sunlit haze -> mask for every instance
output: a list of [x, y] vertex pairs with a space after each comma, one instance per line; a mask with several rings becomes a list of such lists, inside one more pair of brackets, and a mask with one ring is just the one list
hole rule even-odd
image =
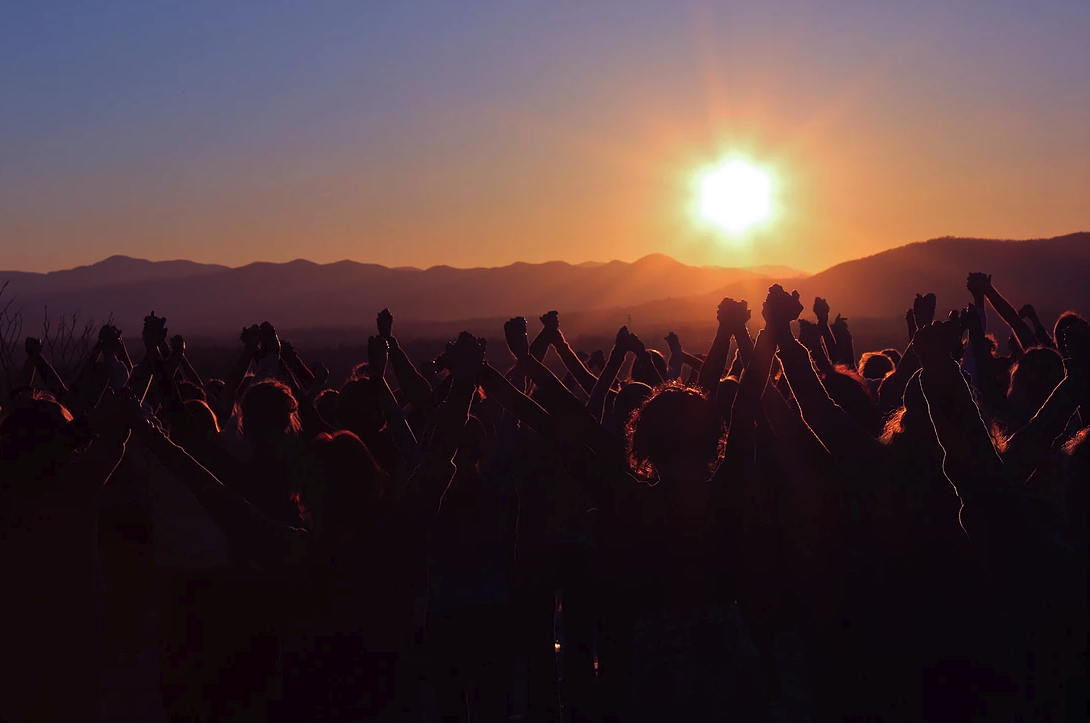
[[[780, 264], [811, 271], [909, 242], [947, 235], [998, 238], [1047, 237], [1090, 227], [1090, 2], [729, 3], [620, 0], [595, 3], [24, 2], [7, 5], [0, 19], [0, 269], [47, 270], [94, 262], [112, 254], [241, 265], [256, 260], [354, 260], [391, 265], [497, 266], [517, 261], [634, 259], [657, 252], [697, 265]], [[705, 183], [709, 201], [693, 185], [707, 170], [736, 156], [747, 164]], [[738, 169], [757, 169], [740, 184]]]

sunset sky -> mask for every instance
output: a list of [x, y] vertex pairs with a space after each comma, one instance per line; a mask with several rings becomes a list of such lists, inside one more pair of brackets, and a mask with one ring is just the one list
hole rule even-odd
[[[255, 260], [365, 261], [390, 265], [495, 266], [517, 261], [633, 259], [658, 251], [695, 265], [783, 264], [810, 271], [908, 242], [946, 235], [1026, 239], [1090, 229], [1090, 3], [1085, 0], [1041, 2], [785, 2], [743, 3], [621, 0], [602, 2], [19, 2], [0, 9], [0, 268], [44, 271], [93, 262], [113, 254], [240, 265]], [[728, 157], [742, 157], [772, 177], [772, 216], [756, 230], [736, 236], [710, 230], [694, 220], [695, 180], [702, 168]]]

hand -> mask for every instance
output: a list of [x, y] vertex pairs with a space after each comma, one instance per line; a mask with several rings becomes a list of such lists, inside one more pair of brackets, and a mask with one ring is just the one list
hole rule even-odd
[[450, 371], [456, 381], [468, 383], [476, 386], [482, 369], [484, 357], [484, 348], [480, 340], [463, 331], [454, 344], [449, 347], [449, 359]]
[[830, 307], [826, 299], [820, 297], [816, 297], [814, 302], [813, 311], [818, 320], [818, 323], [824, 325], [828, 325]]
[[844, 334], [848, 332], [848, 319], [838, 314], [832, 323], [831, 328], [835, 336]]
[[923, 368], [933, 368], [951, 360], [954, 348], [961, 343], [962, 328], [959, 321], [940, 321], [919, 328], [913, 340], [913, 346], [921, 362]]
[[259, 327], [256, 324], [242, 329], [240, 336], [240, 340], [247, 349], [256, 350], [261, 340], [261, 335]]
[[596, 368], [604, 369], [606, 365], [606, 359], [602, 350], [596, 350], [591, 355], [589, 361], [589, 367], [593, 369]]
[[983, 297], [991, 288], [991, 275], [978, 272], [972, 272], [968, 274], [966, 286], [969, 292], [976, 298]]
[[907, 325], [913, 329], [918, 328], [918, 324], [916, 318], [914, 309], [908, 309], [905, 314], [905, 320]]
[[627, 326], [622, 326], [618, 331], [615, 338], [614, 348], [623, 353], [630, 351], [629, 344], [629, 339], [630, 333]]
[[978, 334], [983, 335], [983, 327], [981, 318], [975, 305], [969, 303], [962, 312], [960, 319], [961, 324], [970, 332], [970, 337]]
[[529, 344], [527, 336], [527, 323], [525, 318], [520, 316], [508, 320], [504, 325], [504, 332], [508, 348], [513, 356], [518, 360], [520, 360], [529, 355]]
[[664, 339], [672, 353], [678, 352], [682, 352], [682, 346], [679, 338], [675, 332], [671, 331]]
[[28, 358], [36, 358], [40, 355], [42, 347], [42, 343], [41, 339], [31, 337], [27, 337], [25, 341], [24, 348]]
[[270, 323], [266, 321], [259, 326], [261, 344], [266, 354], [270, 354], [279, 357], [281, 350], [281, 344], [274, 328]]
[[543, 333], [550, 344], [555, 344], [563, 341], [563, 336], [560, 331], [559, 324], [558, 312], [554, 310], [548, 312], [540, 317], [540, 320], [543, 325]]
[[1033, 306], [1027, 303], [1020, 308], [1018, 312], [1020, 318], [1028, 319], [1032, 321], [1037, 319], [1037, 314]]
[[646, 351], [646, 347], [636, 334], [629, 332], [627, 340], [628, 348], [629, 350], [638, 355]]
[[151, 314], [145, 317], [142, 333], [142, 338], [147, 349], [157, 349], [167, 340], [166, 317], [157, 317], [153, 310]]
[[736, 301], [728, 297], [722, 300], [717, 311], [717, 318], [720, 328], [732, 333], [745, 331], [746, 324], [751, 317], [751, 312], [748, 308], [747, 300]]
[[821, 346], [821, 331], [818, 325], [812, 323], [805, 319], [798, 319], [799, 327], [799, 335], [798, 339], [801, 344], [812, 352]]
[[913, 305], [913, 309], [916, 321], [918, 326], [928, 326], [934, 319], [937, 301], [935, 294], [929, 293], [923, 296], [917, 293]]
[[388, 358], [389, 349], [388, 344], [385, 338], [381, 336], [373, 336], [368, 338], [368, 369], [372, 379], [380, 379], [384, 377], [386, 367]]
[[789, 294], [778, 284], [774, 284], [769, 290], [762, 308], [762, 315], [766, 322], [766, 325], [775, 328], [789, 327], [791, 322], [797, 319], [803, 310], [803, 306], [799, 299], [799, 294], [796, 290]]
[[183, 357], [186, 348], [184, 338], [180, 335], [176, 335], [170, 339], [170, 344], [173, 355], [177, 358]]
[[377, 314], [377, 324], [379, 335], [385, 338], [389, 338], [392, 334], [393, 315], [388, 308], [385, 308]]

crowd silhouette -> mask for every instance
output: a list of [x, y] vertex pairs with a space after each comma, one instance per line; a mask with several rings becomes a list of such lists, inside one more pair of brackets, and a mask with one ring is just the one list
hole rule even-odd
[[[906, 347], [856, 354], [847, 322], [818, 297], [807, 321], [800, 296], [773, 285], [754, 319], [746, 301], [722, 300], [717, 332], [706, 354], [691, 353], [672, 332], [663, 355], [622, 326], [609, 353], [573, 350], [552, 311], [532, 331], [521, 316], [502, 327], [507, 349], [488, 355], [485, 340], [463, 332], [434, 362], [415, 366], [398, 344], [390, 311], [380, 311], [366, 359], [338, 389], [317, 360], [306, 360], [267, 323], [242, 330], [237, 361], [221, 378], [204, 380], [162, 317], [147, 316], [135, 365], [120, 331], [107, 325], [73, 379], [60, 379], [35, 338], [25, 340], [26, 362], [0, 416], [0, 556], [5, 574], [0, 721], [116, 721], [125, 715], [104, 702], [105, 679], [142, 648], [151, 619], [162, 716], [167, 720], [597, 721], [1086, 720], [1086, 485], [1090, 479], [1090, 323], [1071, 311], [1047, 329], [1030, 305], [1016, 311], [985, 274], [970, 273], [967, 304], [936, 320], [936, 296], [918, 294], [906, 314]], [[1012, 334], [1004, 356], [994, 338]]]

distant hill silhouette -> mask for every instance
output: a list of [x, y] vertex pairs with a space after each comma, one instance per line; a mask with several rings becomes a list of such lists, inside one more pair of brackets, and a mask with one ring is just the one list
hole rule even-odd
[[280, 264], [263, 262], [232, 268], [177, 262], [156, 263], [116, 256], [94, 265], [50, 274], [0, 273], [0, 280], [12, 279], [10, 290], [31, 317], [44, 305], [59, 314], [79, 310], [84, 317], [106, 318], [112, 312], [119, 326], [131, 335], [149, 310], [167, 316], [170, 327], [192, 333], [217, 334], [268, 318], [282, 328], [347, 327], [373, 323], [375, 311], [388, 305], [402, 321], [441, 322], [490, 316], [510, 310], [510, 314], [537, 314], [553, 308], [581, 311], [643, 303], [665, 296], [703, 294], [757, 274], [745, 269], [687, 266], [658, 253], [630, 263], [615, 261], [600, 264], [516, 263], [505, 267], [460, 269], [438, 266], [422, 270], [410, 267], [391, 268], [348, 261], [322, 265], [300, 260]]
[[[91, 266], [43, 275], [0, 272], [0, 282], [7, 278], [32, 322], [43, 305], [57, 312], [77, 311], [103, 319], [112, 312], [129, 337], [134, 337], [144, 314], [153, 309], [168, 318], [170, 328], [193, 335], [214, 336], [233, 333], [244, 325], [268, 319], [283, 329], [371, 329], [376, 311], [389, 306], [403, 331], [419, 335], [445, 333], [463, 323], [472, 330], [516, 314], [534, 316], [554, 308], [563, 312], [566, 328], [599, 335], [632, 317], [634, 328], [652, 331], [676, 327], [706, 336], [714, 323], [714, 309], [722, 295], [749, 299], [757, 317], [767, 286], [778, 281], [803, 293], [808, 312], [815, 294], [828, 297], [834, 311], [852, 319], [853, 329], [863, 320], [900, 320], [916, 292], [936, 292], [941, 310], [962, 306], [970, 300], [963, 284], [968, 270], [992, 272], [997, 286], [1016, 306], [1031, 301], [1047, 321], [1068, 307], [1090, 313], [1090, 233], [1083, 232], [1055, 238], [1021, 241], [945, 238], [916, 243], [837, 265], [810, 277], [783, 266], [746, 269], [686, 266], [664, 255], [652, 255], [634, 262], [514, 264], [497, 268], [394, 268], [346, 261], [323, 265], [300, 260], [282, 264], [256, 263], [235, 269], [180, 261], [157, 263], [116, 256]], [[901, 327], [892, 324], [890, 333], [901, 334]]]

